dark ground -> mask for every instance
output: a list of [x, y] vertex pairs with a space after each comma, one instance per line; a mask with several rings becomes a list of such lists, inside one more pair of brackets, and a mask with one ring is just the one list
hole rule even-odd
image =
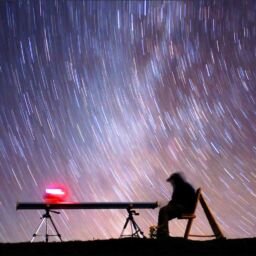
[[182, 238], [172, 238], [163, 240], [132, 238], [124, 238], [120, 239], [99, 240], [87, 241], [50, 242], [48, 243], [43, 242], [25, 243], [4, 243], [0, 244], [0, 256], [18, 256], [22, 255], [31, 256], [57, 256], [114, 256], [118, 255], [131, 256], [136, 256], [145, 255], [149, 256], [153, 255], [160, 256], [170, 255], [175, 256], [175, 255], [184, 256], [186, 255], [193, 256], [209, 255], [214, 256], [219, 255], [223, 256], [228, 255], [237, 255], [241, 256], [248, 255], [256, 255], [256, 238], [232, 239], [217, 239], [205, 241], [186, 240]]

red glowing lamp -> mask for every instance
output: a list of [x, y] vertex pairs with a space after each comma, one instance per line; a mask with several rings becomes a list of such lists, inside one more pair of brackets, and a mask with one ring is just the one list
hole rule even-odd
[[43, 198], [46, 203], [60, 203], [65, 201], [67, 197], [67, 190], [62, 186], [51, 186], [53, 187], [46, 188], [45, 191]]

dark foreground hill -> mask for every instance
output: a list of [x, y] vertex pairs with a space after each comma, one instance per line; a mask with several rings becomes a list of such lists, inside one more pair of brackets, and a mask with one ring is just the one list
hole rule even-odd
[[240, 255], [238, 256], [251, 255], [256, 255], [256, 238], [234, 239], [225, 239], [202, 241], [186, 240], [182, 238], [172, 238], [163, 240], [131, 238], [124, 238], [120, 239], [99, 240], [87, 241], [50, 242], [50, 243], [41, 242], [33, 243], [6, 243], [0, 244], [0, 256], [19, 256], [23, 255], [30, 256], [106, 256], [115, 256], [119, 255], [130, 256], [143, 256], [141, 255], [154, 256], [176, 255], [183, 256], [198, 256], [205, 255], [210, 256]]

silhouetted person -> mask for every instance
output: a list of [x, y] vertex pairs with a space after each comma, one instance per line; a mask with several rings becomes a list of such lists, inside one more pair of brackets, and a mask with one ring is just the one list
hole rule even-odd
[[157, 238], [164, 238], [169, 236], [169, 232], [168, 221], [178, 217], [185, 213], [191, 213], [193, 210], [196, 198], [196, 193], [194, 187], [185, 180], [181, 173], [177, 172], [171, 175], [166, 181], [171, 183], [173, 187], [172, 197], [168, 204], [160, 208], [158, 218], [157, 234]]

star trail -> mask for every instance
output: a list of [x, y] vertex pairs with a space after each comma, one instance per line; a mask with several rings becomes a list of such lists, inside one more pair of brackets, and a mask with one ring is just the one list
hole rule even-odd
[[[0, 242], [17, 242], [29, 240], [40, 221], [41, 211], [16, 211], [16, 202], [21, 201], [41, 202], [46, 187], [52, 184], [61, 184], [68, 189], [68, 200], [76, 202], [102, 202], [157, 201], [163, 205], [170, 199], [172, 188], [165, 180], [174, 170], [182, 171], [195, 188], [201, 187], [206, 200], [225, 236], [229, 238], [254, 237], [256, 228], [256, 78], [256, 4], [255, 0], [197, 1], [128, 1], [38, 0], [11, 1], [1, 0], [0, 6]], [[84, 240], [114, 238], [120, 235], [127, 213], [121, 210], [86, 210], [76, 211], [64, 210], [53, 217], [64, 240]], [[147, 236], [150, 225], [156, 225], [158, 209], [143, 209], [135, 219]], [[199, 207], [198, 216], [192, 227], [192, 233], [207, 234], [211, 231]], [[173, 220], [170, 224], [170, 235], [183, 236], [185, 222]]]

